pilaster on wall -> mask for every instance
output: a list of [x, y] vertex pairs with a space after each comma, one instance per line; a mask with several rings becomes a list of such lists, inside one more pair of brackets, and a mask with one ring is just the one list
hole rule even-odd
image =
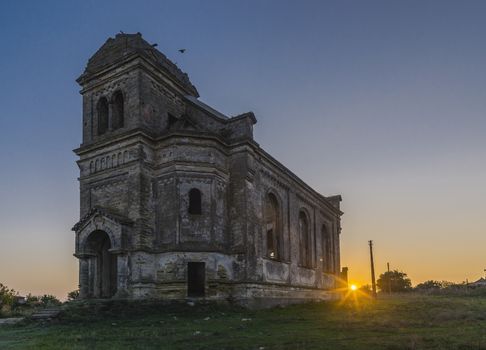
[[89, 261], [87, 257], [82, 257], [84, 258], [79, 258], [79, 283], [80, 299], [84, 299], [89, 297]]
[[228, 195], [229, 210], [228, 214], [229, 248], [233, 253], [244, 254], [246, 263], [243, 274], [242, 279], [255, 279], [257, 271], [257, 263], [255, 247], [255, 240], [254, 227], [250, 221], [254, 219], [250, 209], [249, 203], [253, 200], [254, 191], [252, 189], [252, 173], [248, 163], [250, 156], [245, 148], [229, 156], [229, 165], [230, 181]]

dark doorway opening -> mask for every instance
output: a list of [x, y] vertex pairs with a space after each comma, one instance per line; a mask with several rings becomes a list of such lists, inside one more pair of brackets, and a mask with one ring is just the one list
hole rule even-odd
[[187, 283], [188, 297], [205, 297], [205, 262], [189, 262], [188, 264]]
[[103, 231], [95, 231], [88, 236], [87, 244], [92, 255], [93, 267], [91, 277], [91, 295], [97, 298], [110, 298], [117, 292], [117, 257], [110, 253], [111, 243], [110, 239], [107, 233]]

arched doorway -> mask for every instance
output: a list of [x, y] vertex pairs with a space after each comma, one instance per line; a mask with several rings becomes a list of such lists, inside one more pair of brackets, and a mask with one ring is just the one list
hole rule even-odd
[[104, 231], [98, 230], [91, 233], [88, 238], [86, 244], [91, 255], [89, 279], [90, 291], [92, 296], [98, 298], [110, 298], [117, 292], [117, 262], [116, 255], [110, 254], [111, 243], [109, 235]]

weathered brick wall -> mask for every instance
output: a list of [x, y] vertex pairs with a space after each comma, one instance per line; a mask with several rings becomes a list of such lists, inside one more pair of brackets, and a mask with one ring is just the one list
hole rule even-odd
[[82, 90], [83, 98], [83, 145], [87, 145], [110, 136], [114, 136], [113, 131], [108, 134], [99, 135], [98, 126], [98, 113], [97, 106], [99, 101], [102, 97], [106, 97], [111, 104], [114, 92], [121, 91], [124, 98], [125, 120], [125, 127], [118, 130], [114, 131], [115, 135], [122, 133], [127, 130], [138, 127], [140, 122], [139, 80], [139, 70], [135, 69], [131, 69], [131, 66], [127, 66], [119, 71], [114, 71], [101, 78], [93, 80]]
[[[336, 208], [327, 203], [316, 193], [310, 191], [298, 181], [294, 177], [289, 171], [274, 163], [263, 153], [255, 156], [256, 161], [253, 191], [249, 196], [248, 207], [254, 218], [256, 225], [255, 236], [253, 240], [256, 260], [261, 262], [254, 265], [262, 271], [255, 273], [265, 281], [275, 283], [283, 283], [298, 286], [307, 286], [319, 288], [334, 288], [334, 277], [340, 272], [339, 255], [339, 237], [338, 228], [340, 224], [340, 212], [335, 210]], [[281, 254], [277, 261], [268, 258], [266, 254], [264, 206], [265, 198], [268, 193], [272, 193], [277, 199], [279, 204], [281, 243]], [[299, 214], [303, 210], [307, 215], [310, 232], [310, 246], [311, 266], [301, 266], [300, 255]], [[327, 258], [323, 238], [323, 224], [327, 227], [332, 248], [330, 249], [331, 257]]]

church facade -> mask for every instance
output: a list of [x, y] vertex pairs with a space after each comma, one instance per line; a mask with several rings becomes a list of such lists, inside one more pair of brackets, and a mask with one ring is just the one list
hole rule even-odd
[[260, 147], [253, 137], [253, 128], [257, 120], [252, 112], [230, 117], [224, 115], [200, 101], [198, 92], [185, 73], [138, 34], [119, 34], [109, 39], [89, 60], [84, 72], [78, 79], [83, 100], [83, 129], [82, 144], [76, 150], [80, 172], [80, 220], [73, 228], [75, 235], [75, 255], [79, 260], [80, 298], [145, 298], [230, 300], [244, 304], [279, 304], [298, 301], [335, 298], [340, 270], [340, 196], [323, 196], [311, 188]]

